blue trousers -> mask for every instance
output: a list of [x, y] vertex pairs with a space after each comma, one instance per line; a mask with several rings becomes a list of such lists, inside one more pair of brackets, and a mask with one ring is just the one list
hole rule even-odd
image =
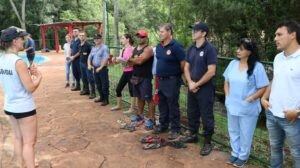
[[166, 128], [168, 128], [170, 122], [171, 130], [171, 131], [175, 132], [179, 132], [181, 127], [180, 124], [180, 117], [179, 102], [179, 97], [181, 82], [181, 78], [179, 77], [175, 77], [177, 78], [163, 79], [159, 79], [159, 86], [158, 90], [159, 98], [159, 103], [158, 105], [160, 114], [159, 117], [159, 121], [161, 125], [161, 127]]
[[85, 64], [81, 62], [80, 61], [81, 76], [83, 85], [83, 89], [84, 91], [88, 91], [90, 90], [93, 94], [95, 91], [95, 82], [94, 78], [93, 73], [90, 69], [89, 71], [87, 64]]
[[252, 141], [257, 122], [258, 118], [258, 116], [239, 116], [231, 115], [228, 111], [227, 115], [228, 123], [228, 130], [230, 138], [230, 143], [232, 150], [231, 155], [238, 158], [242, 160], [248, 160], [250, 154]]
[[267, 125], [266, 123], [269, 133], [269, 137], [271, 149], [271, 153], [270, 166], [272, 168], [283, 168], [283, 152], [284, 140], [286, 139], [291, 152], [291, 154], [293, 157], [294, 163], [294, 167], [296, 168], [300, 168], [300, 119], [298, 119], [294, 122], [292, 123], [287, 120], [284, 118], [280, 118], [273, 115], [272, 112], [268, 111], [266, 113], [267, 121]]
[[72, 69], [73, 75], [76, 81], [76, 87], [80, 87], [81, 72], [80, 67], [80, 61], [78, 57], [77, 59], [73, 60], [72, 63]]
[[214, 87], [212, 86], [206, 85], [199, 89], [197, 93], [188, 92], [187, 112], [188, 118], [188, 122], [189, 130], [193, 133], [198, 133], [199, 131], [200, 123], [200, 119], [201, 117], [203, 128], [203, 133], [204, 137], [210, 137], [213, 135], [214, 131], [214, 117], [213, 112], [214, 94]]

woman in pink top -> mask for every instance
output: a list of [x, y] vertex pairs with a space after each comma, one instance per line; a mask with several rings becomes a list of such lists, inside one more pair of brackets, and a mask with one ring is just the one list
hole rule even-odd
[[121, 63], [123, 66], [123, 73], [120, 79], [116, 89], [117, 101], [117, 105], [114, 107], [110, 109], [113, 111], [120, 110], [122, 107], [122, 91], [126, 85], [127, 84], [128, 84], [130, 96], [131, 96], [131, 106], [129, 110], [124, 112], [125, 113], [132, 113], [134, 110], [135, 103], [136, 101], [134, 97], [133, 98], [132, 88], [132, 84], [130, 83], [130, 79], [132, 75], [133, 69], [133, 67], [132, 66], [128, 66], [127, 63], [128, 59], [131, 58], [134, 48], [133, 46], [132, 46], [134, 42], [131, 35], [129, 34], [124, 34], [121, 38], [121, 42], [124, 47], [121, 52], [119, 57], [116, 58], [114, 62], [117, 63]]

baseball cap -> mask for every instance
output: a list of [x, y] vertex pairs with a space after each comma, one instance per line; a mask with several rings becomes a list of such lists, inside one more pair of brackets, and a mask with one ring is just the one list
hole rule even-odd
[[95, 34], [94, 37], [94, 39], [102, 39], [102, 35], [100, 34]]
[[199, 22], [197, 23], [188, 27], [192, 28], [194, 31], [198, 31], [201, 30], [208, 33], [209, 32], [209, 28], [208, 28], [207, 24], [206, 24], [202, 22]]
[[148, 34], [146, 30], [141, 29], [137, 31], [136, 36], [143, 37], [148, 37]]
[[1, 31], [1, 41], [5, 42], [9, 42], [19, 37], [23, 37], [28, 35], [30, 34], [25, 31], [25, 30], [15, 27], [10, 27]]

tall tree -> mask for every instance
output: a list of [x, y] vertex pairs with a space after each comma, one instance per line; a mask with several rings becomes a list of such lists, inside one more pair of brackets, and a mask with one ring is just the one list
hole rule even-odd
[[22, 0], [21, 11], [21, 15], [20, 17], [20, 13], [16, 7], [16, 6], [13, 0], [9, 0], [12, 7], [15, 13], [16, 14], [19, 21], [22, 29], [26, 30], [26, 15], [25, 10], [26, 0]]

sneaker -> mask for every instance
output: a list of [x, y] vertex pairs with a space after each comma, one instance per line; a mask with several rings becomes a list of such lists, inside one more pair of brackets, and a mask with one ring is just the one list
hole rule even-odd
[[103, 99], [99, 97], [95, 99], [94, 100], [95, 103], [102, 102], [103, 100]]
[[236, 167], [240, 168], [244, 167], [244, 166], [247, 162], [247, 160], [244, 160], [238, 159], [234, 162], [233, 166]]
[[80, 87], [75, 87], [70, 90], [72, 91], [80, 91]]
[[154, 123], [152, 119], [146, 119], [144, 125], [146, 130], [152, 130], [154, 126]]
[[109, 104], [108, 100], [103, 100], [101, 104], [101, 106], [105, 106]]
[[230, 165], [233, 165], [238, 159], [238, 158], [231, 155], [227, 162], [226, 163]]
[[197, 134], [193, 134], [190, 130], [187, 130], [184, 134], [184, 136], [180, 138], [180, 142], [181, 141], [185, 143], [197, 143], [198, 141], [198, 135]]
[[209, 155], [211, 152], [213, 148], [213, 145], [210, 143], [205, 143], [202, 148], [200, 152], [200, 155], [205, 156]]
[[70, 87], [70, 84], [68, 83], [66, 83], [65, 88]]
[[81, 90], [80, 95], [89, 95], [89, 92], [87, 91], [82, 91]]
[[177, 139], [180, 135], [180, 133], [176, 131], [171, 131], [168, 136], [169, 141], [170, 140], [174, 140]]
[[93, 99], [97, 96], [96, 95], [95, 93], [91, 93], [89, 96], [89, 99]]
[[168, 128], [164, 128], [160, 125], [159, 125], [155, 127], [154, 126], [153, 133], [153, 134], [157, 134], [164, 133], [168, 132]]
[[130, 118], [132, 123], [133, 122], [138, 122], [144, 120], [144, 119], [142, 116], [138, 115], [134, 115], [136, 114], [132, 115]]

